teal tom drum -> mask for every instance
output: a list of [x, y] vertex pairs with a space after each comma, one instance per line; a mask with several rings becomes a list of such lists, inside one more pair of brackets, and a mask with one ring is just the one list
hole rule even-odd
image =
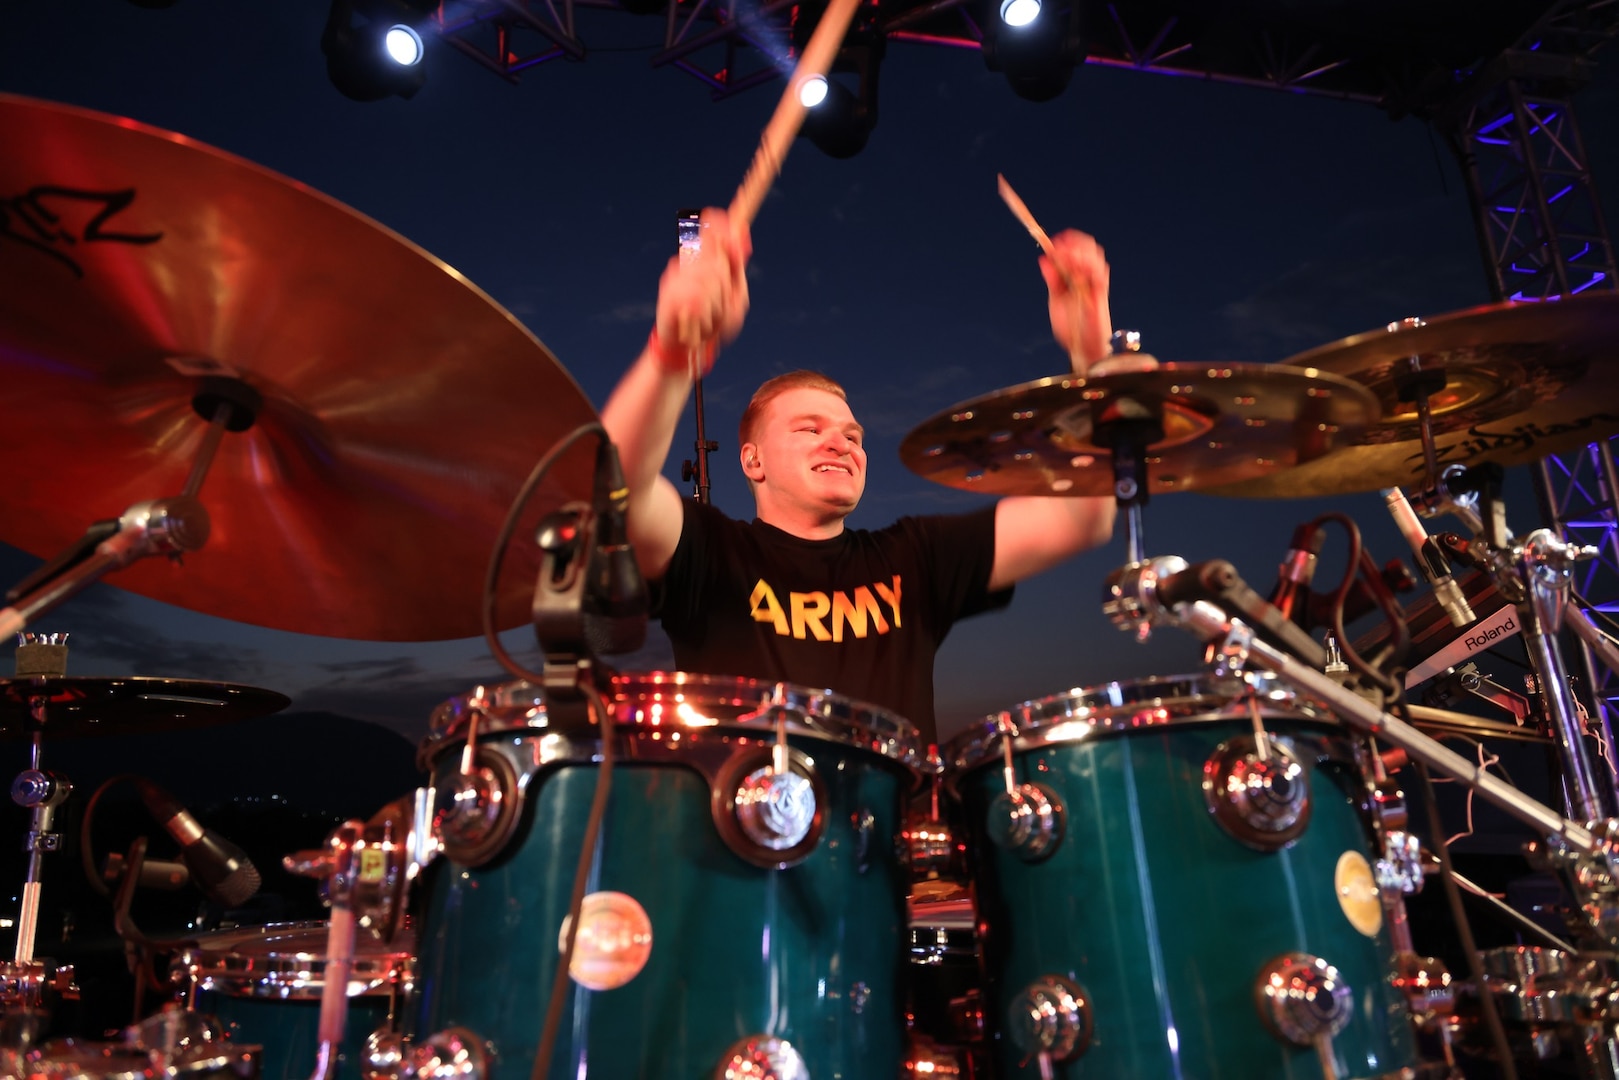
[[[199, 935], [196, 946], [180, 952], [172, 967], [176, 982], [193, 993], [197, 1010], [219, 1018], [223, 1036], [237, 1044], [262, 1044], [259, 1075], [265, 1080], [303, 1080], [313, 1073], [317, 1057], [320, 1002], [324, 990], [328, 931], [323, 920], [228, 929]], [[391, 945], [362, 930], [356, 941], [340, 1067], [345, 1076], [358, 1076], [368, 1056], [368, 1040], [388, 1037], [395, 1029], [395, 1003], [409, 990], [413, 960], [411, 935], [403, 932]]]
[[[905, 879], [896, 849], [902, 801], [914, 782], [918, 750], [914, 728], [895, 716], [826, 692], [752, 680], [674, 673], [616, 677], [611, 701], [616, 753], [605, 817], [590, 873], [558, 1043], [543, 1076], [618, 1080], [778, 1075], [827, 1080], [898, 1076], [904, 1054]], [[512, 683], [452, 700], [437, 711], [421, 757], [433, 774], [443, 858], [433, 865], [421, 925], [416, 1042], [479, 1065], [490, 1080], [527, 1080], [537, 1053], [587, 818], [600, 775], [598, 729], [564, 725], [529, 683]], [[791, 775], [776, 775], [771, 762], [784, 734]]]
[[997, 1030], [995, 1051], [1002, 1077], [1035, 1077], [1044, 1065], [1065, 1080], [1129, 1077], [1198, 1080], [1308, 1080], [1411, 1076], [1415, 1057], [1405, 1006], [1391, 984], [1395, 958], [1372, 880], [1370, 830], [1359, 809], [1363, 786], [1338, 723], [1259, 676], [1250, 683], [1187, 676], [1112, 683], [1026, 703], [977, 724], [945, 749], [950, 778], [965, 804], [986, 951], [986, 1017]]

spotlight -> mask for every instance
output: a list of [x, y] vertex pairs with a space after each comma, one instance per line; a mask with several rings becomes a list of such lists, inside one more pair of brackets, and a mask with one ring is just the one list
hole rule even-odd
[[804, 107], [812, 109], [822, 104], [827, 97], [829, 92], [828, 81], [824, 75], [816, 75], [806, 80], [799, 88], [799, 100]]
[[[404, 24], [395, 24], [386, 30], [384, 36], [384, 47], [389, 57], [396, 63], [405, 67], [411, 67], [420, 63], [424, 54], [424, 47], [421, 37], [413, 28]], [[1023, 2], [1023, 0], [1010, 0], [1010, 2]]]
[[1047, 101], [1059, 96], [1069, 83], [1074, 67], [1085, 58], [1080, 0], [1053, 0], [1042, 9], [1041, 0], [985, 0], [990, 17], [983, 20], [982, 54], [987, 68], [1005, 73], [1014, 92], [1028, 100]]
[[1034, 22], [1041, 12], [1040, 0], [1003, 0], [1000, 6], [1000, 15], [1003, 22], [1008, 26], [1016, 28], [1024, 27]]
[[423, 13], [406, 0], [333, 0], [321, 47], [326, 56], [328, 76], [338, 90], [351, 99], [364, 102], [376, 101], [394, 95], [410, 99], [425, 82], [426, 74], [422, 62], [425, 52], [422, 36], [411, 23], [422, 20]]
[[[877, 120], [878, 79], [885, 40], [880, 36], [868, 43], [844, 46], [833, 63], [830, 77], [808, 81], [800, 90], [800, 100], [810, 106], [800, 132], [829, 156], [842, 159], [854, 156], [864, 148]], [[819, 102], [811, 105], [809, 96], [814, 82], [819, 82], [814, 91], [820, 94]]]

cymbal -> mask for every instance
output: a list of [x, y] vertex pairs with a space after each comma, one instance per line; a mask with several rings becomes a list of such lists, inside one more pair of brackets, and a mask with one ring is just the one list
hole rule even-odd
[[1448, 710], [1412, 704], [1407, 706], [1412, 726], [1431, 736], [1457, 735], [1475, 738], [1498, 738], [1518, 741], [1549, 742], [1548, 736], [1533, 727], [1521, 726], [1512, 722], [1494, 720]]
[[1507, 466], [1525, 464], [1593, 442], [1619, 431], [1619, 383], [1609, 368], [1619, 353], [1619, 295], [1608, 293], [1547, 302], [1485, 306], [1428, 319], [1423, 325], [1369, 331], [1285, 359], [1284, 365], [1315, 367], [1350, 379], [1374, 392], [1382, 407], [1382, 420], [1368, 429], [1359, 443], [1311, 464], [1254, 478], [1210, 494], [1250, 497], [1294, 497], [1339, 494], [1425, 483], [1425, 466], [1415, 405], [1397, 400], [1394, 365], [1419, 355], [1423, 368], [1444, 367], [1445, 387], [1429, 398], [1439, 464], [1494, 462]]
[[221, 724], [271, 715], [287, 707], [291, 699], [273, 691], [238, 684], [153, 677], [50, 677], [0, 679], [0, 738], [24, 737], [39, 729], [49, 738], [95, 735], [144, 734]]
[[[208, 426], [191, 404], [204, 375], [240, 380], [263, 397], [252, 427], [225, 436], [199, 496], [212, 518], [212, 537], [181, 566], [150, 558], [114, 574], [109, 583], [186, 608], [275, 629], [370, 640], [432, 640], [478, 635], [482, 580], [503, 515], [532, 465], [555, 439], [596, 416], [570, 375], [526, 328], [452, 268], [388, 229], [300, 183], [178, 134], [86, 110], [0, 94], [0, 281], [0, 475], [0, 539], [47, 559], [74, 542], [91, 523], [183, 489]], [[502, 628], [526, 622], [538, 557], [516, 543], [498, 614]], [[589, 495], [593, 457], [588, 446], [568, 456], [534, 501], [545, 509]]]
[[1100, 496], [1113, 494], [1111, 451], [1095, 442], [1092, 411], [1129, 399], [1163, 403], [1164, 439], [1148, 446], [1148, 494], [1191, 490], [1261, 475], [1313, 459], [1353, 440], [1377, 415], [1375, 398], [1365, 389], [1342, 377], [1277, 365], [1167, 363], [1146, 371], [1123, 371], [1090, 377], [1056, 376], [1011, 387], [957, 405], [922, 423], [905, 438], [900, 453], [905, 464], [924, 478], [956, 488], [998, 495]]

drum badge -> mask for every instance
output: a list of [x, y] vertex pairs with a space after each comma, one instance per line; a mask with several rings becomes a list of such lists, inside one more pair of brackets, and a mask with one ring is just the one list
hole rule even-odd
[[[653, 939], [651, 923], [643, 907], [632, 897], [624, 893], [607, 891], [589, 894], [583, 898], [579, 927], [568, 971], [574, 981], [590, 990], [603, 991], [624, 986], [643, 969], [650, 955]], [[559, 953], [565, 945], [568, 921], [564, 918], [558, 941]]]

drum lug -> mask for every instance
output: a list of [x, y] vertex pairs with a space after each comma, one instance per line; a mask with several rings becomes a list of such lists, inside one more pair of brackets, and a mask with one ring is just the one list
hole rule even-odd
[[1275, 1035], [1287, 1042], [1303, 1047], [1315, 1046], [1341, 1031], [1348, 1023], [1354, 1008], [1352, 989], [1331, 964], [1316, 956], [1295, 952], [1277, 957], [1261, 969], [1255, 984], [1256, 1002], [1261, 1018]]
[[1397, 953], [1392, 984], [1403, 996], [1419, 1026], [1430, 1027], [1436, 1019], [1449, 1015], [1453, 1009], [1456, 997], [1451, 974], [1443, 962], [1435, 958], [1421, 956], [1411, 952]]
[[740, 1040], [727, 1050], [715, 1070], [714, 1080], [811, 1080], [806, 1064], [801, 1054], [787, 1041], [772, 1036], [756, 1035]]
[[1025, 783], [995, 797], [988, 812], [987, 828], [991, 841], [1026, 862], [1035, 862], [1050, 856], [1062, 839], [1065, 809], [1059, 796], [1046, 785]]
[[776, 773], [769, 750], [744, 752], [729, 759], [716, 776], [712, 812], [720, 836], [739, 857], [762, 868], [783, 869], [803, 861], [815, 849], [825, 829], [826, 792], [812, 760], [796, 748], [788, 753], [788, 768], [785, 774]]
[[385, 1027], [372, 1032], [367, 1038], [359, 1070], [362, 1080], [400, 1080], [406, 1067], [407, 1049], [404, 1037], [398, 1032]]
[[523, 793], [511, 762], [502, 754], [481, 746], [476, 753], [475, 763], [469, 772], [455, 772], [444, 784], [435, 786], [432, 828], [434, 837], [445, 856], [458, 865], [471, 868], [483, 865], [505, 848], [517, 826]]
[[1029, 1057], [1044, 1054], [1056, 1062], [1068, 1061], [1084, 1053], [1092, 1038], [1094, 1020], [1088, 994], [1078, 985], [1059, 975], [1048, 975], [1034, 981], [1012, 1000], [1007, 1013], [1010, 1036], [1020, 1052]]
[[1258, 851], [1272, 852], [1289, 846], [1305, 832], [1310, 817], [1309, 768], [1297, 755], [1279, 740], [1269, 740], [1268, 754], [1261, 757], [1251, 736], [1243, 735], [1221, 743], [1204, 764], [1202, 785], [1206, 806], [1221, 827], [1241, 843]]

